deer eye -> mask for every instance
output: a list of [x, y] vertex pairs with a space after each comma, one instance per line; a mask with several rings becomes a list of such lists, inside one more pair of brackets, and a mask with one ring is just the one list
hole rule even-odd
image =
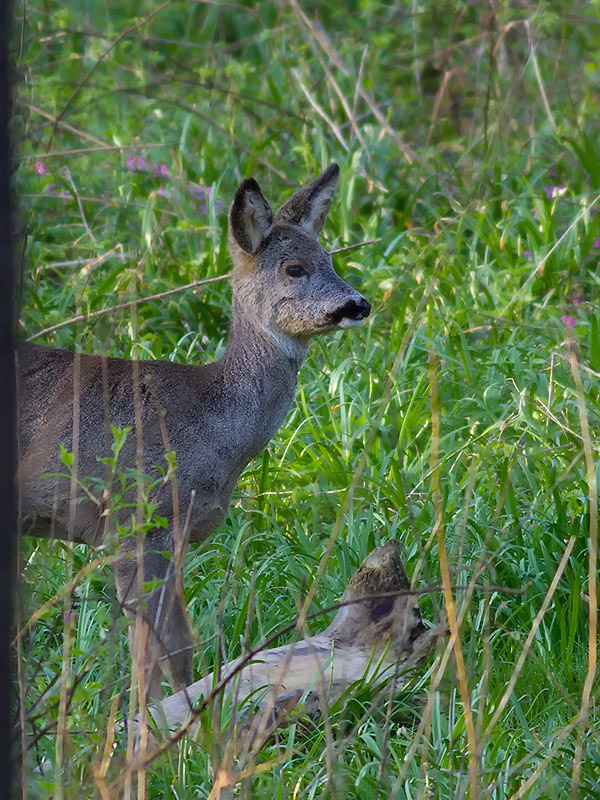
[[285, 269], [286, 273], [293, 278], [301, 278], [307, 274], [303, 267], [298, 264], [289, 264]]

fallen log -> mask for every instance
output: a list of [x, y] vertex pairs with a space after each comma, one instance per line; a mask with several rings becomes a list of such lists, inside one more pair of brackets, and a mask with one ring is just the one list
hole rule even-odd
[[423, 623], [416, 594], [412, 591], [400, 557], [400, 546], [396, 540], [391, 540], [370, 553], [349, 582], [334, 620], [322, 633], [257, 653], [250, 659], [243, 657], [225, 665], [218, 676], [213, 673], [199, 680], [153, 707], [151, 712], [158, 728], [164, 732], [183, 726], [187, 730], [193, 729], [202, 699], [212, 698], [222, 686], [236, 705], [246, 704], [263, 716], [261, 735], [271, 731], [302, 702], [302, 711], [316, 716], [360, 679], [376, 680], [379, 687], [394, 678], [400, 688], [417, 665], [429, 652], [437, 637], [445, 631], [445, 626], [427, 628]]

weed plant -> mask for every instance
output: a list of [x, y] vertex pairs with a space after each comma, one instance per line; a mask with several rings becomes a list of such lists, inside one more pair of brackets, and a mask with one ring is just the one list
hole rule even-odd
[[185, 594], [197, 635], [195, 671], [198, 677], [293, 622], [303, 596], [331, 547], [313, 611], [335, 604], [360, 561], [376, 545], [397, 537], [416, 585], [432, 587], [420, 601], [424, 618], [448, 622], [460, 638], [446, 639], [405, 689], [374, 704], [368, 686], [358, 687], [319, 722], [296, 721], [246, 759], [232, 754], [225, 732], [227, 710], [217, 702], [202, 716], [200, 736], [168, 751], [134, 775], [127, 771], [127, 725], [130, 679], [127, 632], [103, 554], [53, 541], [23, 540], [20, 551], [15, 737], [23, 758], [23, 798], [149, 797], [154, 798], [334, 798], [591, 800], [600, 797], [599, 683], [596, 676], [600, 334], [600, 144], [598, 139], [600, 24], [598, 0], [531, 2], [295, 2], [89, 2], [25, 0], [15, 4], [13, 29], [15, 180], [23, 270], [20, 335], [53, 346], [125, 357], [200, 364], [223, 353], [231, 297], [224, 280], [168, 294], [180, 286], [227, 274], [226, 207], [240, 178], [256, 175], [269, 198], [281, 198], [336, 159], [342, 166], [341, 188], [323, 234], [329, 250], [376, 239], [335, 257], [337, 269], [372, 301], [373, 313], [361, 329], [316, 341], [302, 371], [296, 404], [278, 436], [241, 477], [226, 523], [215, 536], [186, 555]]

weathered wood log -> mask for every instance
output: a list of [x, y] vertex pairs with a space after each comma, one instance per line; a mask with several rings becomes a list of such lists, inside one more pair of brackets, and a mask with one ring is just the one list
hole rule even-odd
[[428, 629], [423, 623], [416, 595], [411, 589], [400, 556], [400, 545], [393, 539], [368, 555], [347, 586], [334, 620], [323, 633], [259, 652], [245, 666], [240, 658], [225, 665], [217, 678], [213, 672], [163, 701], [151, 711], [159, 728], [173, 730], [180, 724], [190, 728], [200, 700], [211, 697], [217, 685], [222, 686], [238, 705], [252, 697], [259, 701], [251, 707], [269, 720], [265, 727], [271, 730], [302, 700], [302, 708], [310, 714], [318, 713], [338, 698], [352, 684], [362, 679], [376, 679], [379, 685], [393, 677], [401, 687], [412, 670], [429, 652], [436, 638], [445, 630], [444, 625]]

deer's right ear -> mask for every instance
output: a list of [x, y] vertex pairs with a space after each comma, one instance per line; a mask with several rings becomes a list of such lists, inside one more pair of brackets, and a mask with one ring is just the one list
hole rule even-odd
[[307, 186], [298, 191], [277, 211], [276, 220], [300, 226], [312, 237], [317, 238], [322, 229], [331, 205], [332, 198], [339, 181], [340, 169], [336, 163], [332, 163], [325, 171]]
[[262, 194], [257, 183], [252, 177], [243, 181], [238, 188], [229, 211], [229, 226], [230, 238], [246, 253], [253, 254], [257, 251], [261, 243], [269, 232], [273, 223], [273, 214], [269, 204]]

